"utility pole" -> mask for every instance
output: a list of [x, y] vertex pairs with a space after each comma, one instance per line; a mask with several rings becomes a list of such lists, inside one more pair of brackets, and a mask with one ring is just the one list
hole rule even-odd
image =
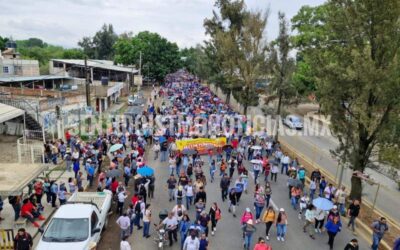
[[85, 77], [86, 81], [85, 83], [86, 91], [86, 95], [87, 107], [90, 107], [91, 106], [90, 97], [90, 92], [89, 77], [87, 63], [87, 56], [85, 56], [84, 65], [85, 63]]
[[[139, 75], [141, 79], [142, 76], [141, 72], [142, 66], [142, 53], [140, 50], [140, 54], [139, 69]], [[137, 88], [138, 93], [140, 90], [140, 83], [138, 83]]]
[[139, 68], [139, 75], [141, 75], [142, 61], [142, 53], [140, 50], [140, 55]]

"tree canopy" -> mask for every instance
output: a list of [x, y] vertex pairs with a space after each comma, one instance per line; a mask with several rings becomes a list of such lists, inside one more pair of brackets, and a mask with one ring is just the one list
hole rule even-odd
[[158, 81], [162, 81], [166, 75], [179, 69], [181, 65], [181, 60], [178, 46], [176, 44], [169, 41], [158, 34], [147, 31], [143, 31], [132, 37], [126, 36], [119, 38], [114, 47], [116, 52], [115, 59], [116, 63], [121, 63], [125, 65], [135, 65], [139, 69], [140, 52], [142, 55], [142, 74], [146, 76], [147, 71], [148, 73], [147, 77]]
[[[323, 112], [331, 116], [332, 130], [339, 140], [340, 144], [335, 152], [342, 164], [348, 164], [353, 170], [363, 172], [372, 158], [379, 148], [389, 143], [393, 132], [393, 126], [398, 120], [400, 101], [398, 94], [400, 90], [400, 80], [399, 76], [400, 68], [400, 36], [399, 29], [400, 3], [396, 0], [370, 0], [360, 1], [330, 0], [325, 5], [310, 12], [315, 14], [323, 8], [323, 16], [316, 21], [308, 16], [305, 22], [298, 22], [295, 27], [299, 33], [299, 50], [309, 58], [308, 62], [315, 76], [317, 93]], [[353, 177], [352, 182], [351, 197], [360, 199], [362, 191], [361, 179]]]
[[114, 50], [114, 46], [119, 36], [114, 32], [113, 24], [104, 24], [100, 30], [96, 32], [93, 37], [84, 37], [77, 43], [83, 50], [85, 55], [86, 55], [91, 59], [109, 60], [113, 60], [115, 52]]

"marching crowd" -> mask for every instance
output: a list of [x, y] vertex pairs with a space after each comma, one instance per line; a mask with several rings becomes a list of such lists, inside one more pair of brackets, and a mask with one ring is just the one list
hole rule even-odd
[[[238, 217], [238, 223], [241, 227], [244, 249], [265, 250], [273, 249], [268, 243], [272, 238], [272, 233], [275, 229], [276, 240], [285, 243], [288, 224], [288, 208], [275, 208], [271, 201], [274, 183], [287, 179], [288, 195], [292, 209], [298, 214], [298, 219], [303, 221], [303, 230], [314, 241], [316, 234], [327, 234], [329, 248], [333, 250], [335, 237], [342, 229], [343, 215], [349, 218], [347, 225], [354, 231], [360, 208], [359, 200], [354, 200], [347, 204], [348, 197], [344, 186], [337, 189], [327, 181], [318, 169], [309, 174], [296, 158], [292, 159], [282, 150], [278, 141], [274, 141], [265, 131], [254, 133], [251, 121], [235, 112], [207, 88], [196, 82], [193, 77], [183, 72], [178, 72], [167, 77], [164, 87], [153, 89], [147, 109], [132, 120], [113, 120], [111, 128], [90, 142], [85, 142], [66, 131], [65, 139], [47, 143], [45, 147], [45, 161], [57, 164], [60, 158], [65, 162], [67, 171], [74, 171], [74, 178], [69, 178], [68, 183], [58, 183], [50, 179], [38, 180], [30, 187], [34, 192], [28, 197], [21, 200], [22, 196], [9, 196], [8, 200], [15, 210], [15, 221], [21, 216], [28, 219], [36, 227], [40, 227], [36, 220], [42, 220], [43, 199], [54, 207], [65, 204], [68, 195], [83, 190], [82, 179], [86, 178], [90, 186], [97, 184], [97, 190], [109, 189], [113, 192], [116, 205], [116, 212], [119, 216], [116, 222], [120, 228], [121, 250], [132, 249], [128, 241], [135, 227], [142, 232], [143, 239], [151, 237], [150, 229], [153, 219], [151, 201], [154, 197], [155, 183], [159, 186], [166, 185], [168, 198], [171, 205], [159, 214], [159, 221], [153, 229], [158, 232], [164, 230], [170, 246], [177, 242], [183, 250], [201, 250], [212, 249], [210, 236], [216, 236], [218, 222], [222, 219], [222, 214], [225, 209], [234, 218]], [[225, 146], [218, 148], [208, 148], [205, 153], [197, 150], [179, 150], [175, 140], [200, 137], [216, 138], [225, 137], [227, 141]], [[154, 172], [145, 172], [146, 162], [150, 152], [162, 164], [168, 164], [169, 179], [156, 181]], [[384, 217], [372, 225], [374, 231], [372, 249], [376, 249], [388, 228]], [[213, 201], [207, 198], [206, 185], [219, 180], [221, 201]], [[237, 208], [241, 201], [242, 195], [251, 195], [253, 204], [245, 204], [246, 210], [240, 214]], [[319, 197], [323, 197], [335, 204], [330, 209], [325, 209], [312, 202]], [[260, 223], [265, 224], [265, 237], [259, 238], [255, 244], [253, 237]], [[358, 249], [357, 239], [353, 238], [343, 249]], [[104, 167], [103, 162], [107, 157], [110, 161], [109, 167]], [[191, 219], [188, 213], [193, 208], [196, 215]], [[160, 121], [161, 126], [153, 126], [150, 121]], [[306, 175], [310, 176], [310, 184], [306, 186]], [[254, 189], [250, 189], [249, 181], [254, 181]], [[133, 193], [127, 189], [132, 184]], [[277, 175], [288, 176], [282, 178]]]

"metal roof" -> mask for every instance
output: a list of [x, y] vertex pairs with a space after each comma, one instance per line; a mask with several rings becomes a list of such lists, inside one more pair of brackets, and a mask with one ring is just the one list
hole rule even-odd
[[[129, 67], [115, 65], [114, 66], [112, 61], [102, 60], [98, 60], [88, 59], [87, 62], [88, 67], [98, 68], [110, 70], [123, 72], [130, 73], [138, 73], [138, 70], [133, 68]], [[54, 61], [68, 64], [72, 64], [82, 66], [86, 65], [85, 64], [84, 60], [78, 59], [51, 59], [51, 61]]]
[[0, 103], [0, 123], [7, 121], [22, 115], [26, 112], [25, 111], [2, 103]]
[[48, 75], [42, 75], [38, 76], [16, 76], [0, 77], [0, 82], [16, 82], [35, 81], [49, 80], [64, 79], [72, 79], [74, 78], [64, 76]]

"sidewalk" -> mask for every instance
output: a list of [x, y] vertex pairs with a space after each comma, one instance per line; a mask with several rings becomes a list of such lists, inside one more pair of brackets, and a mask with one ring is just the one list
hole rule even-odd
[[[14, 222], [14, 211], [12, 207], [8, 202], [7, 197], [3, 197], [4, 205], [0, 216], [4, 218], [4, 220], [0, 222], [0, 229], [14, 229], [14, 235], [16, 235], [18, 229], [21, 227], [25, 228], [29, 234], [33, 237], [40, 235], [38, 228], [36, 228], [27, 220], [25, 225], [17, 226]], [[55, 169], [50, 173], [49, 178], [52, 180], [56, 180], [58, 184], [61, 182], [68, 184], [68, 181], [69, 177], [74, 177], [74, 171], [69, 172], [62, 170], [57, 169], [63, 169], [66, 163], [62, 162], [60, 164], [51, 166], [49, 170]], [[52, 216], [56, 209], [51, 207], [51, 203], [47, 203], [45, 193], [42, 198], [42, 205], [44, 206], [44, 210], [42, 214], [46, 219], [45, 221], [41, 221], [37, 220], [38, 223], [43, 226]], [[88, 184], [86, 178], [82, 179], [84, 189]], [[24, 195], [28, 194], [28, 187], [23, 190]], [[44, 174], [39, 177], [44, 179]], [[57, 206], [59, 206], [59, 201], [56, 202]], [[34, 241], [40, 239], [37, 237]], [[67, 184], [67, 190], [68, 186]]]

